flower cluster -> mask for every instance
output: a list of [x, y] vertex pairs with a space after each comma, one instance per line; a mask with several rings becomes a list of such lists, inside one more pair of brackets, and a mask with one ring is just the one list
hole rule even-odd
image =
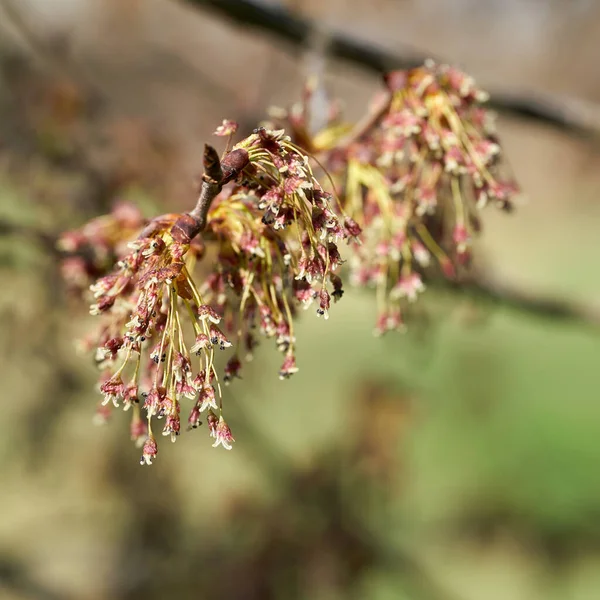
[[133, 204], [122, 202], [116, 204], [110, 214], [95, 218], [79, 229], [65, 232], [60, 237], [57, 245], [59, 250], [65, 255], [61, 263], [62, 276], [71, 291], [80, 292], [88, 288], [92, 281], [108, 273], [114, 266], [117, 260], [127, 252], [127, 244], [146, 223], [139, 209]]
[[[317, 183], [306, 156], [280, 131], [257, 130], [220, 159], [209, 146], [205, 159], [205, 169], [198, 208], [188, 214], [167, 214], [145, 223], [140, 219], [117, 235], [107, 235], [111, 225], [119, 229], [115, 214], [64, 235], [61, 247], [79, 254], [83, 241], [91, 247], [104, 247], [118, 258], [113, 270], [102, 275], [90, 288], [94, 299], [89, 312], [101, 320], [94, 336], [87, 341], [101, 372], [99, 387], [104, 398], [97, 417], [103, 421], [115, 406], [131, 412], [131, 438], [143, 447], [141, 464], [151, 464], [157, 454], [156, 423], [161, 420], [162, 434], [175, 441], [181, 430], [181, 408], [188, 402], [187, 428], [197, 428], [204, 416], [215, 445], [230, 449], [234, 438], [223, 416], [221, 380], [215, 358], [216, 351], [232, 348], [221, 378], [226, 383], [239, 376], [243, 359], [249, 359], [257, 342], [256, 331], [274, 340], [284, 356], [279, 375], [283, 380], [297, 371], [293, 319], [297, 305], [317, 304], [317, 313], [327, 318], [331, 300], [342, 296], [341, 280], [335, 273], [341, 262], [336, 243], [350, 234], [331, 207], [331, 196]], [[114, 244], [133, 230], [138, 234], [124, 252]], [[236, 124], [225, 121], [216, 134], [232, 135]], [[202, 268], [205, 278], [198, 284], [194, 272]]]
[[436, 266], [446, 277], [454, 277], [460, 267], [468, 264], [471, 257], [471, 239], [481, 226], [476, 212], [490, 202], [508, 211], [517, 188], [502, 172], [500, 160], [501, 148], [494, 132], [491, 116], [482, 105], [487, 99], [487, 94], [476, 87], [472, 78], [452, 67], [427, 62], [423, 67], [389, 73], [385, 79], [386, 87], [374, 100], [370, 115], [354, 128], [344, 125], [337, 109], [330, 111], [328, 126], [311, 136], [306, 117], [308, 111], [300, 105], [285, 115], [297, 139], [302, 141], [310, 152], [317, 154], [333, 176], [343, 207], [364, 231], [363, 244], [356, 247], [350, 263], [352, 282], [376, 287], [379, 311], [376, 333], [402, 327], [402, 304], [414, 301], [425, 288], [424, 275]]
[[[102, 372], [100, 391], [104, 396], [103, 405], [123, 406], [124, 410], [132, 409], [131, 437], [144, 444], [142, 461], [150, 465], [158, 450], [152, 427], [152, 418], [164, 419], [163, 434], [175, 440], [181, 429], [180, 415], [182, 398], [194, 400], [188, 419], [190, 427], [197, 427], [203, 410], [218, 409], [214, 384], [219, 385], [214, 360], [214, 347], [224, 348], [231, 345], [219, 327], [220, 317], [210, 306], [204, 304], [188, 268], [188, 263], [197, 255], [189, 250], [191, 240], [182, 235], [178, 219], [162, 219], [156, 226], [156, 230], [130, 243], [130, 252], [119, 261], [114, 271], [98, 280], [91, 288], [95, 300], [90, 309], [91, 314], [100, 316], [101, 321], [96, 340], [96, 361]], [[140, 408], [146, 413], [147, 421], [141, 419]], [[192, 345], [187, 339], [192, 331], [194, 336]], [[184, 328], [191, 320], [191, 332]]]
[[[196, 428], [204, 418], [215, 445], [230, 449], [234, 438], [224, 418], [221, 385], [241, 376], [243, 362], [251, 358], [260, 336], [273, 340], [283, 356], [278, 376], [285, 380], [297, 371], [294, 320], [299, 307], [314, 307], [317, 314], [327, 320], [331, 304], [342, 296], [340, 241], [348, 242], [350, 275], [355, 284], [376, 287], [378, 307], [377, 334], [402, 328], [406, 305], [416, 300], [432, 274], [454, 277], [470, 261], [472, 236], [481, 229], [477, 212], [489, 202], [507, 211], [518, 188], [504, 175], [500, 147], [484, 104], [487, 97], [468, 76], [451, 67], [427, 63], [423, 67], [387, 74], [385, 88], [375, 99], [369, 115], [354, 126], [343, 123], [338, 105], [333, 103], [320, 130], [311, 132], [311, 87], [306, 90], [304, 101], [288, 112], [280, 110], [276, 118], [286, 120], [292, 136], [281, 129], [261, 127], [231, 148], [238, 124], [225, 119], [214, 134], [228, 139], [221, 158], [211, 146], [205, 147], [204, 168], [197, 205], [189, 214], [166, 214], [146, 222], [133, 207], [119, 205], [113, 212], [61, 237], [60, 248], [67, 253], [62, 271], [73, 288], [80, 289], [94, 277], [92, 314], [99, 316], [99, 328], [86, 345], [95, 349], [104, 400], [98, 414], [101, 421], [117, 406], [132, 411], [131, 437], [143, 447], [142, 464], [151, 464], [159, 451], [154, 431], [161, 420], [162, 434], [175, 441], [181, 429], [181, 408], [187, 403], [187, 428]], [[222, 370], [216, 356], [217, 350], [230, 350]]]
[[236, 351], [226, 370], [227, 379], [238, 375], [243, 355], [249, 358], [256, 343], [255, 329], [268, 338], [274, 338], [278, 349], [285, 355], [279, 374], [282, 380], [297, 372], [293, 318], [297, 303], [306, 308], [315, 303], [317, 314], [327, 319], [331, 301], [339, 299], [343, 293], [341, 280], [336, 273], [341, 261], [337, 243], [350, 235], [332, 208], [331, 195], [324, 191], [313, 175], [308, 159], [283, 132], [260, 129], [233, 148], [248, 151], [249, 164], [243, 171], [240, 183], [218, 199], [209, 213], [207, 228], [219, 241], [215, 270], [202, 287], [202, 293], [218, 308], [236, 339]]

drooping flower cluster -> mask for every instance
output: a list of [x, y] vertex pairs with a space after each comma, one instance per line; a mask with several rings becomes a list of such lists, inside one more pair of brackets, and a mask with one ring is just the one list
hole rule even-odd
[[306, 102], [284, 115], [291, 125], [296, 139], [302, 140], [308, 151], [318, 155], [333, 177], [344, 209], [364, 229], [363, 244], [356, 247], [350, 264], [353, 283], [376, 287], [379, 307], [377, 333], [402, 327], [402, 303], [414, 301], [425, 288], [424, 276], [436, 265], [446, 277], [454, 277], [457, 269], [469, 262], [471, 255], [471, 239], [481, 226], [476, 212], [490, 202], [506, 210], [511, 209], [511, 198], [518, 188], [502, 174], [500, 160], [501, 148], [494, 134], [491, 116], [482, 105], [487, 99], [487, 94], [476, 87], [472, 78], [454, 68], [428, 62], [423, 67], [390, 73], [385, 77], [386, 88], [375, 98], [370, 116], [353, 128], [344, 124], [336, 107], [330, 113], [328, 126], [311, 136], [309, 129]]
[[227, 195], [218, 198], [209, 215], [208, 228], [220, 241], [215, 270], [202, 287], [202, 292], [221, 312], [236, 340], [236, 351], [225, 374], [228, 378], [238, 375], [242, 354], [250, 356], [256, 343], [255, 328], [264, 336], [274, 339], [284, 358], [279, 374], [282, 380], [297, 371], [294, 346], [293, 316], [298, 302], [307, 309], [314, 301], [317, 313], [327, 319], [332, 296], [334, 301], [343, 295], [341, 281], [336, 272], [341, 262], [337, 241], [348, 237], [349, 233], [333, 210], [330, 194], [325, 192], [313, 175], [308, 160], [282, 131], [259, 129], [235, 148], [248, 151], [249, 164], [240, 183]]
[[[130, 244], [130, 253], [121, 259], [113, 272], [99, 279], [91, 288], [95, 300], [90, 309], [91, 314], [101, 316], [97, 339], [96, 361], [102, 372], [100, 390], [104, 396], [103, 405], [123, 406], [126, 411], [132, 408], [131, 437], [144, 443], [143, 462], [150, 464], [157, 451], [151, 418], [164, 419], [163, 434], [175, 439], [181, 428], [180, 415], [182, 398], [194, 399], [188, 422], [193, 427], [197, 426], [201, 412], [208, 408], [218, 410], [214, 385], [218, 380], [214, 363], [214, 346], [225, 348], [230, 344], [218, 326], [220, 318], [210, 306], [204, 304], [185, 263], [196, 256], [190, 250], [190, 241], [175, 228], [178, 221], [165, 219], [152, 235], [139, 238]], [[140, 413], [140, 399], [147, 418], [147, 426]], [[192, 331], [195, 338], [192, 345], [186, 340]], [[191, 320], [191, 332], [185, 330]]]
[[[203, 177], [204, 193], [214, 193], [203, 227], [198, 213], [162, 215], [145, 224], [139, 219], [136, 239], [128, 244], [127, 254], [114, 246], [121, 243], [121, 236], [96, 236], [97, 223], [113, 224], [115, 215], [66, 235], [63, 239], [84, 240], [93, 248], [95, 242], [119, 259], [113, 270], [99, 278], [90, 288], [94, 298], [89, 312], [101, 319], [95, 336], [88, 341], [101, 372], [100, 390], [104, 398], [98, 414], [102, 420], [114, 406], [132, 411], [131, 438], [143, 446], [141, 464], [151, 464], [157, 454], [156, 423], [161, 420], [162, 434], [175, 441], [181, 430], [181, 407], [188, 403], [187, 427], [197, 428], [204, 414], [213, 443], [229, 449], [234, 439], [222, 413], [222, 391], [214, 352], [235, 346], [221, 377], [225, 383], [239, 375], [243, 359], [248, 358], [257, 342], [255, 328], [267, 338], [273, 338], [284, 356], [279, 375], [283, 380], [297, 371], [293, 319], [297, 304], [317, 303], [317, 313], [327, 317], [331, 297], [342, 296], [341, 282], [335, 272], [341, 262], [336, 242], [349, 235], [332, 209], [330, 195], [324, 191], [314, 177], [306, 156], [280, 131], [258, 130], [225, 154], [219, 167]], [[63, 248], [75, 252], [64, 260], [78, 259], [83, 244], [63, 244]], [[216, 133], [228, 135], [235, 131], [235, 124], [226, 121]], [[198, 263], [206, 277], [202, 283], [196, 283], [194, 271]], [[219, 181], [212, 178], [218, 171]]]

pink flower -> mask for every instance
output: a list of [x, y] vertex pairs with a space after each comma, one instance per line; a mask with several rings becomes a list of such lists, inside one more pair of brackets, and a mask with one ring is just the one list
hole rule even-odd
[[119, 400], [123, 398], [124, 384], [120, 376], [116, 375], [106, 381], [100, 386], [100, 390], [104, 395], [104, 399], [101, 405], [105, 405], [112, 402], [115, 407], [119, 407]]
[[190, 351], [191, 352], [199, 355], [203, 350], [212, 348], [210, 339], [206, 334], [200, 333], [196, 338], [194, 345], [191, 346]]
[[413, 240], [411, 244], [411, 249], [414, 257], [417, 262], [420, 266], [425, 267], [429, 266], [431, 259], [431, 255], [423, 244], [417, 240]]
[[362, 231], [360, 227], [355, 220], [349, 217], [346, 217], [344, 223], [345, 232], [348, 237], [356, 239], [361, 235]]
[[151, 465], [153, 460], [157, 457], [158, 449], [157, 444], [154, 436], [150, 435], [151, 436], [147, 437], [143, 447], [143, 453], [140, 462], [141, 465]]
[[224, 119], [221, 125], [217, 127], [213, 134], [219, 136], [224, 137], [232, 135], [237, 131], [238, 127], [237, 121], [230, 120]]
[[213, 447], [217, 447], [221, 445], [228, 450], [232, 450], [231, 442], [235, 441], [229, 427], [221, 415], [215, 425], [213, 418], [209, 422], [210, 434], [215, 440]]
[[137, 404], [139, 402], [138, 397], [138, 386], [133, 382], [124, 388], [123, 396], [124, 400], [124, 411], [129, 410], [133, 404]]
[[487, 139], [480, 139], [473, 143], [473, 151], [479, 156], [479, 161], [485, 165], [489, 165], [496, 156], [500, 153], [501, 149], [497, 143]]
[[293, 292], [296, 299], [304, 305], [302, 306], [306, 309], [312, 302], [315, 297], [316, 293], [315, 291], [307, 281], [303, 279], [293, 281]]
[[279, 372], [279, 377], [281, 380], [288, 379], [290, 376], [298, 371], [294, 354], [290, 352], [286, 356], [282, 365]]
[[199, 408], [197, 403], [192, 409], [188, 418], [188, 429], [194, 429], [198, 427], [201, 423], [201, 416]]
[[416, 215], [423, 216], [426, 214], [433, 214], [437, 206], [437, 194], [435, 188], [423, 186], [416, 190], [415, 196], [417, 201]]
[[100, 404], [97, 409], [95, 414], [93, 418], [93, 423], [96, 425], [103, 425], [108, 422], [111, 415], [111, 410], [110, 406], [104, 404]]
[[221, 322], [221, 316], [213, 309], [208, 305], [200, 305], [197, 310], [200, 320], [203, 321], [207, 320], [217, 325]]
[[148, 430], [145, 421], [140, 417], [139, 411], [135, 411], [131, 421], [130, 428], [130, 436], [132, 441], [139, 447], [144, 444], [147, 437]]
[[465, 172], [465, 157], [461, 148], [457, 146], [452, 146], [444, 153], [444, 165], [445, 171], [455, 175], [457, 175]]
[[224, 381], [226, 385], [229, 384], [234, 377], [240, 377], [239, 373], [241, 369], [242, 365], [237, 355], [235, 355], [229, 359], [224, 369]]
[[407, 297], [410, 302], [414, 302], [417, 298], [417, 294], [424, 291], [425, 287], [418, 273], [413, 272], [406, 275], [402, 276], [391, 292], [391, 296], [396, 298]]
[[170, 434], [172, 443], [176, 441], [176, 437], [180, 434], [180, 417], [177, 411], [175, 413], [169, 414], [166, 418], [166, 422], [162, 433], [164, 437]]
[[470, 241], [470, 237], [468, 231], [464, 225], [457, 224], [454, 229], [453, 234], [453, 240], [457, 247], [457, 253], [461, 254], [465, 253], [468, 248]]
[[451, 260], [446, 257], [442, 257], [444, 258], [440, 258], [440, 266], [445, 276], [449, 279], [454, 279], [456, 276], [456, 270]]
[[216, 396], [214, 388], [212, 385], [205, 383], [199, 391], [199, 395], [197, 403], [198, 408], [199, 412], [203, 412], [205, 410], [209, 407], [218, 411], [218, 407], [216, 403]]
[[406, 137], [419, 133], [421, 130], [421, 119], [409, 109], [403, 109], [399, 111], [390, 113], [383, 119], [382, 126], [385, 128], [392, 128], [400, 135]]
[[145, 399], [143, 406], [143, 409], [146, 410], [148, 417], [158, 414], [162, 408], [162, 406], [166, 396], [166, 391], [164, 387], [153, 387], [150, 392], [146, 394]]
[[393, 309], [388, 311], [384, 311], [378, 315], [376, 326], [374, 330], [374, 335], [380, 336], [390, 331], [401, 331], [405, 329], [401, 313], [399, 309]]
[[228, 347], [232, 346], [231, 342], [227, 339], [223, 333], [217, 326], [211, 325], [209, 329], [210, 339], [211, 343], [215, 345], [219, 345], [220, 349], [223, 350]]
[[319, 294], [319, 307], [317, 310], [317, 314], [324, 317], [325, 320], [329, 318], [328, 310], [330, 307], [330, 296], [324, 287]]

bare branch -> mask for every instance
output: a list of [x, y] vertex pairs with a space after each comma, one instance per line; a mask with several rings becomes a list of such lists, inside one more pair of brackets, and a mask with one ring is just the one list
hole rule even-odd
[[21, 236], [41, 245], [47, 251], [54, 254], [58, 254], [56, 243], [58, 237], [52, 234], [38, 229], [32, 226], [25, 225], [16, 223], [0, 218], [0, 238], [8, 236]]
[[492, 307], [503, 307], [533, 317], [565, 322], [593, 327], [594, 331], [600, 330], [600, 311], [591, 306], [577, 303], [569, 300], [529, 293], [515, 288], [480, 279], [473, 279], [451, 283], [442, 279], [430, 282], [431, 289], [448, 290], [466, 297], [476, 302], [480, 302]]
[[[491, 90], [490, 106], [502, 113], [539, 122], [581, 136], [600, 137], [600, 109], [598, 105], [577, 99], [539, 93], [508, 93], [501, 90]], [[312, 21], [298, 17], [282, 7], [262, 4], [252, 0], [184, 0], [189, 4], [207, 9], [245, 27], [254, 27], [301, 48], [310, 43], [310, 37], [316, 26]], [[329, 55], [352, 63], [372, 72], [383, 74], [392, 70], [412, 68], [420, 65], [428, 58], [441, 59], [407, 49], [406, 53], [398, 54], [339, 32], [332, 31], [327, 49]]]
[[[292, 44], [303, 48], [310, 44], [311, 37], [318, 26], [311, 21], [294, 15], [286, 9], [279, 6], [261, 4], [251, 0], [184, 0], [189, 4], [207, 8], [240, 25], [252, 27], [268, 32]], [[422, 64], [425, 58], [417, 52], [400, 56], [380, 48], [375, 48], [367, 42], [355, 39], [338, 32], [331, 32], [327, 50], [329, 54], [337, 58], [343, 59], [376, 72], [383, 73], [396, 69], [409, 68]]]

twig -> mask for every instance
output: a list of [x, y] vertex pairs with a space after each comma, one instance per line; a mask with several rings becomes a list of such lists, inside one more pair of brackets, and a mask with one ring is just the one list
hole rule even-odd
[[[577, 99], [539, 93], [509, 93], [491, 90], [489, 106], [506, 114], [539, 122], [578, 135], [600, 137], [600, 106]], [[252, 0], [184, 0], [189, 4], [208, 9], [238, 24], [259, 29], [299, 47], [305, 47], [316, 25], [311, 21], [297, 16], [282, 7], [260, 4]], [[332, 31], [327, 49], [329, 55], [352, 63], [372, 72], [383, 74], [391, 70], [412, 68], [421, 65], [429, 56], [409, 50], [404, 54], [400, 55], [338, 31]]]
[[203, 156], [204, 170], [200, 192], [196, 206], [192, 211], [181, 216], [174, 224], [171, 233], [177, 241], [188, 242], [204, 230], [206, 226], [208, 212], [213, 201], [222, 189], [223, 185], [236, 178], [247, 165], [249, 161], [247, 151], [243, 149], [236, 149], [227, 153], [221, 160], [213, 147], [206, 143]]
[[215, 149], [211, 146], [205, 145], [203, 160], [204, 162], [204, 172], [199, 197], [195, 208], [189, 214], [197, 220], [202, 230], [205, 227], [207, 214], [211, 204], [222, 188], [223, 173], [219, 157]]

